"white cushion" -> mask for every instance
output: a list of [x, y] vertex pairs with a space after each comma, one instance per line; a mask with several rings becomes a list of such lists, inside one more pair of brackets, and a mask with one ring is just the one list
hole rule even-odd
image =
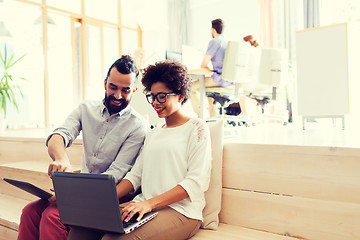
[[224, 123], [221, 119], [221, 121], [207, 123], [209, 127], [211, 137], [212, 155], [212, 168], [209, 189], [205, 193], [205, 197], [206, 205], [203, 211], [203, 221], [201, 227], [205, 229], [209, 229], [216, 230], [220, 221], [218, 216], [221, 208], [222, 186], [222, 170], [223, 148], [223, 131]]

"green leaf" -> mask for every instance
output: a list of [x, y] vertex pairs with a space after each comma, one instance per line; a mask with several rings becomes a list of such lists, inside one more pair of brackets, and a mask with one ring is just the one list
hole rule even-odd
[[[19, 58], [12, 63], [10, 61], [9, 66], [8, 68], [12, 67], [14, 65], [20, 60], [27, 55], [25, 54]], [[12, 59], [14, 55], [10, 58]]]
[[5, 43], [4, 50], [4, 66], [8, 65], [7, 64], [7, 50], [6, 45]]
[[8, 103], [14, 106], [18, 111], [18, 105], [16, 101], [16, 96], [15, 92], [19, 92], [21, 97], [24, 96], [17, 81], [18, 80], [27, 80], [26, 78], [11, 74], [8, 70], [26, 56], [26, 53], [20, 57], [16, 59], [14, 53], [9, 54], [8, 49], [5, 43], [3, 51], [0, 51], [0, 61], [1, 59], [0, 65], [4, 68], [3, 72], [0, 72], [0, 102], [1, 106], [0, 111], [4, 111], [5, 116], [6, 114], [6, 110], [8, 106], [7, 102]]

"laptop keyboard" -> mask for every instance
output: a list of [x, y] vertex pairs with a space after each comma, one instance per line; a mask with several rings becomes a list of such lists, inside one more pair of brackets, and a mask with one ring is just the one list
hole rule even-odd
[[132, 224], [133, 222], [130, 221], [128, 222], [123, 221], [123, 228], [125, 228]]
[[123, 221], [123, 227], [125, 228], [132, 224], [138, 222], [135, 220], [137, 219], [133, 217], [127, 222]]

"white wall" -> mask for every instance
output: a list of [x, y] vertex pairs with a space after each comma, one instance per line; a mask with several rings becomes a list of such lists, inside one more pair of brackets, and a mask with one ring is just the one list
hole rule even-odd
[[190, 45], [205, 52], [209, 41], [211, 38], [211, 21], [217, 18], [221, 18], [224, 22], [224, 30], [223, 35], [228, 40], [240, 40], [245, 36], [251, 34], [258, 38], [259, 32], [259, 11], [257, 1], [239, 0], [190, 0], [190, 16], [191, 20], [190, 35]]

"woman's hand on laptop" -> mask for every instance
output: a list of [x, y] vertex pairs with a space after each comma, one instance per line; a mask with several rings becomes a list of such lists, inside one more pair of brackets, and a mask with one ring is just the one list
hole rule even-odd
[[142, 219], [143, 215], [153, 210], [150, 204], [146, 201], [142, 201], [142, 202], [133, 203], [129, 203], [128, 205], [121, 209], [122, 220], [126, 222], [127, 222], [133, 217], [138, 214], [138, 216], [136, 219], [136, 221], [140, 221]]

